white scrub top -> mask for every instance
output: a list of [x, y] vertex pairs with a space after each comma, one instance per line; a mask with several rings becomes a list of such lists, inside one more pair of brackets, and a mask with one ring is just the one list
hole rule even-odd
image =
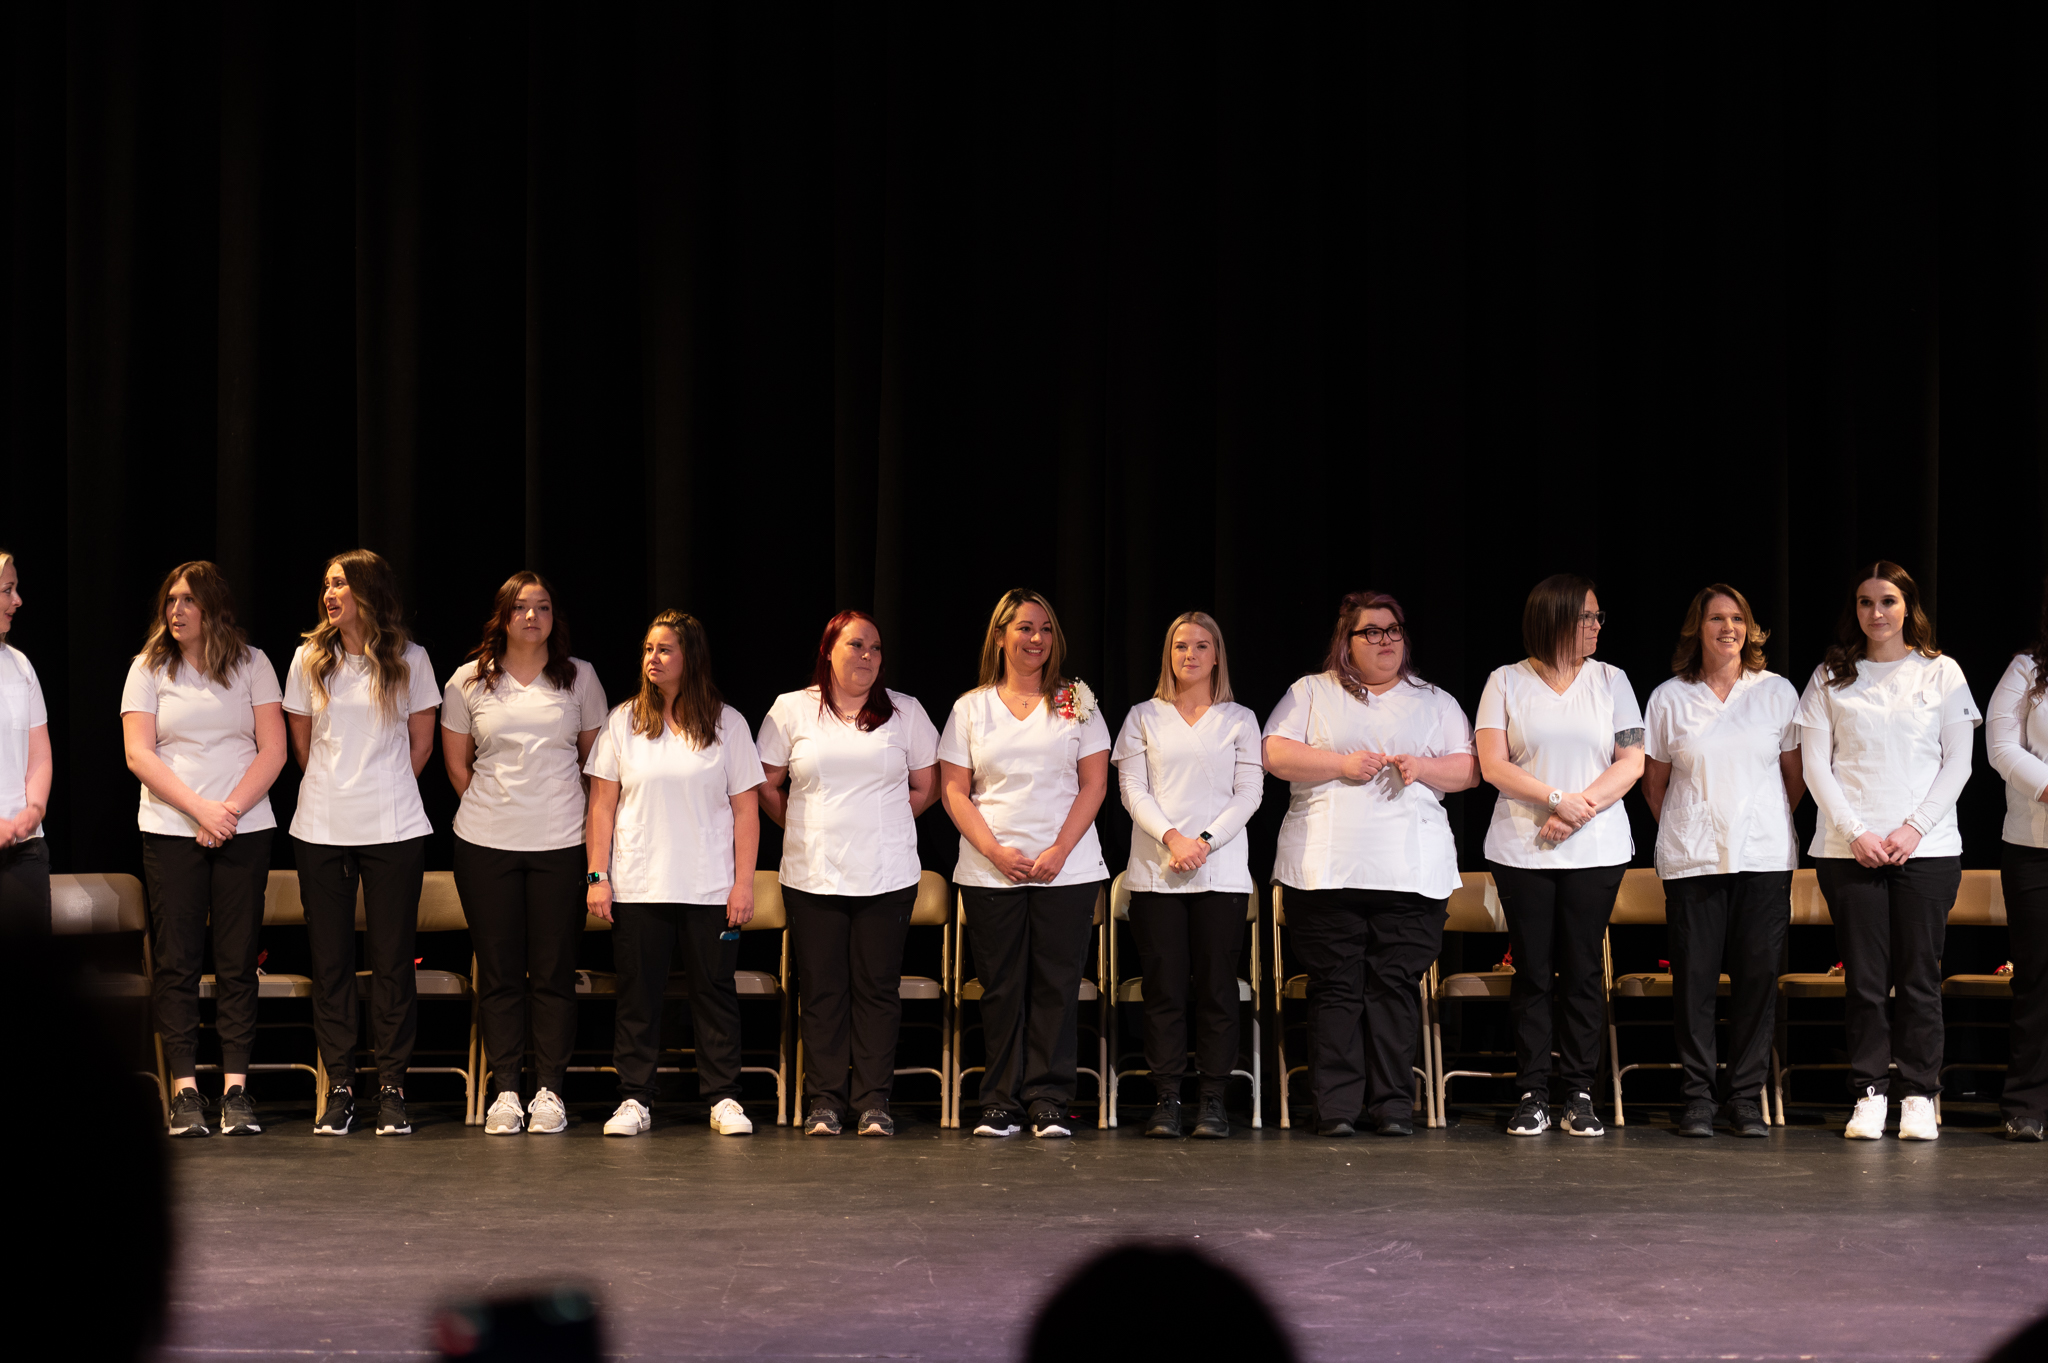
[[[1643, 728], [1642, 714], [1628, 679], [1621, 670], [1589, 657], [1562, 696], [1552, 690], [1527, 659], [1495, 670], [1488, 678], [1478, 708], [1475, 728], [1505, 730], [1510, 761], [1549, 787], [1569, 793], [1581, 793], [1615, 762], [1617, 733]], [[1536, 836], [1552, 814], [1546, 803], [1518, 800], [1499, 794], [1485, 844], [1486, 857], [1499, 864], [1528, 869], [1578, 869], [1626, 864], [1635, 854], [1628, 818], [1622, 801], [1607, 806], [1562, 843], [1549, 843]]]
[[817, 687], [779, 695], [761, 727], [756, 748], [761, 764], [788, 768], [790, 784], [779, 876], [780, 884], [808, 893], [865, 897], [916, 886], [921, 873], [915, 821], [910, 810], [910, 772], [936, 766], [937, 732], [919, 701], [889, 689], [892, 714], [884, 724], [866, 732], [822, 709]]
[[488, 688], [477, 678], [478, 660], [460, 666], [443, 689], [441, 723], [449, 731], [473, 736], [472, 781], [462, 797], [452, 826], [456, 836], [473, 845], [500, 850], [532, 852], [567, 849], [582, 844], [586, 800], [579, 764], [578, 743], [581, 733], [602, 727], [608, 711], [607, 699], [590, 664], [571, 658], [576, 676], [566, 691], [541, 673], [527, 686], [501, 669], [496, 687]]
[[2006, 811], [2001, 840], [2025, 847], [2048, 848], [2048, 806], [2038, 798], [2048, 785], [2048, 704], [2038, 697], [2029, 705], [2025, 699], [2037, 673], [2032, 657], [2022, 653], [2011, 661], [1989, 700], [1985, 720], [1987, 754], [1991, 765], [2005, 782]]
[[[1260, 729], [1254, 712], [1234, 702], [1215, 703], [1191, 726], [1171, 702], [1154, 698], [1135, 706], [1127, 715], [1110, 756], [1118, 769], [1121, 798], [1134, 823], [1124, 885], [1129, 892], [1203, 893], [1211, 891], [1249, 893], [1255, 888], [1248, 865], [1248, 840], [1242, 831], [1262, 800], [1264, 775], [1260, 760]], [[1162, 837], [1171, 829], [1190, 839], [1209, 832], [1212, 842], [1205, 864], [1191, 872], [1174, 872]]]
[[283, 686], [286, 713], [311, 716], [311, 742], [290, 834], [296, 840], [322, 845], [353, 846], [398, 842], [428, 835], [431, 831], [412, 766], [408, 721], [411, 715], [437, 708], [440, 696], [426, 651], [416, 643], [408, 643], [402, 655], [409, 670], [408, 692], [392, 714], [372, 698], [369, 658], [345, 655], [327, 680], [328, 702], [317, 710], [304, 670], [307, 644], [296, 649]]
[[1655, 866], [1661, 878], [1797, 869], [1797, 845], [1791, 805], [1785, 789], [1779, 754], [1797, 749], [1800, 740], [1795, 718], [1800, 698], [1788, 679], [1765, 670], [1741, 674], [1724, 704], [1706, 683], [1673, 677], [1653, 690], [1645, 715], [1646, 756], [1672, 766], [1655, 847]]
[[620, 783], [610, 874], [616, 903], [723, 905], [735, 881], [733, 797], [761, 784], [763, 777], [746, 720], [729, 705], [721, 711], [717, 741], [700, 749], [665, 725], [655, 738], [633, 732], [630, 703], [613, 710], [601, 729], [585, 769], [587, 775]]
[[[35, 672], [26, 656], [6, 643], [0, 643], [0, 818], [14, 819], [26, 806], [26, 778], [29, 730], [48, 725], [45, 701]], [[40, 823], [31, 837], [43, 837], [43, 829]]]
[[[150, 669], [140, 655], [131, 662], [121, 698], [121, 713], [149, 713], [156, 718], [157, 756], [200, 798], [222, 802], [230, 796], [257, 757], [254, 707], [282, 700], [276, 673], [263, 651], [251, 648], [224, 685], [180, 662], [175, 680], [163, 669]], [[145, 833], [197, 837], [200, 825], [142, 785], [137, 825]], [[254, 832], [277, 827], [267, 792], [237, 820], [237, 831]]]
[[[1054, 844], [1079, 792], [1078, 760], [1111, 748], [1110, 737], [1098, 707], [1084, 723], [1056, 715], [1048, 702], [1041, 701], [1024, 720], [1016, 719], [993, 686], [968, 692], [955, 702], [939, 739], [938, 758], [971, 771], [971, 797], [998, 842], [1035, 857]], [[1091, 821], [1051, 885], [1089, 884], [1109, 878], [1096, 829]], [[953, 880], [959, 885], [1010, 889], [1013, 883], [962, 836]]]
[[[1856, 825], [1885, 836], [1921, 809], [1942, 767], [1941, 732], [1952, 723], [1982, 724], [1960, 666], [1947, 656], [1928, 658], [1916, 652], [1890, 663], [1858, 662], [1856, 678], [1844, 689], [1828, 686], [1825, 666], [1817, 667], [1802, 696], [1796, 723], [1815, 732], [1820, 746], [1803, 755], [1810, 765], [1825, 756], [1845, 801], [1839, 822], [1828, 817], [1825, 803], [1809, 850], [1814, 857], [1851, 858]], [[1914, 857], [1958, 856], [1963, 848], [1952, 796], [1940, 810], [1924, 812], [1928, 824]]]

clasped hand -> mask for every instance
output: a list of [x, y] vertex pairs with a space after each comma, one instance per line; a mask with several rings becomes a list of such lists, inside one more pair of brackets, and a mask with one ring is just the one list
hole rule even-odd
[[1169, 829], [1165, 835], [1164, 842], [1169, 855], [1168, 868], [1174, 872], [1187, 873], [1197, 870], [1205, 864], [1210, 848], [1210, 844], [1200, 838], [1191, 838], [1181, 835], [1177, 830]]
[[1015, 848], [999, 843], [991, 860], [1012, 883], [1021, 884], [1033, 883], [1050, 884], [1057, 878], [1063, 868], [1067, 853], [1055, 843], [1034, 857]]
[[1871, 832], [1861, 833], [1852, 843], [1852, 853], [1859, 864], [1870, 870], [1890, 865], [1904, 865], [1917, 849], [1921, 839], [1921, 833], [1910, 825], [1904, 825], [1882, 838]]
[[1538, 833], [1540, 839], [1554, 844], [1561, 843], [1589, 822], [1598, 812], [1598, 805], [1583, 793], [1564, 793]]
[[1393, 770], [1400, 786], [1404, 787], [1421, 779], [1420, 759], [1410, 754], [1384, 754], [1363, 749], [1345, 755], [1341, 760], [1340, 774], [1343, 780], [1359, 783], [1371, 781], [1389, 767]]

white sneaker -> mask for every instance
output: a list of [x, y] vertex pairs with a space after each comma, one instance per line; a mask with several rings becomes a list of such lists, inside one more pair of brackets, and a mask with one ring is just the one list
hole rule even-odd
[[722, 1135], [743, 1135], [752, 1133], [753, 1125], [737, 1101], [730, 1099], [725, 1099], [716, 1104], [710, 1113], [710, 1124], [714, 1131]]
[[648, 1130], [651, 1125], [651, 1115], [646, 1107], [637, 1100], [625, 1099], [604, 1126], [604, 1135], [626, 1137], [635, 1136]]
[[1900, 1117], [1897, 1134], [1899, 1139], [1932, 1141], [1939, 1138], [1940, 1133], [1933, 1101], [1928, 1096], [1908, 1096], [1902, 1100]]
[[487, 1135], [507, 1136], [520, 1133], [523, 1127], [523, 1109], [516, 1091], [501, 1091], [488, 1110], [484, 1130]]
[[554, 1134], [563, 1131], [567, 1124], [565, 1107], [560, 1097], [543, 1086], [537, 1092], [528, 1108], [528, 1131], [535, 1134]]
[[1865, 1096], [1857, 1101], [1854, 1112], [1844, 1132], [1845, 1138], [1874, 1140], [1882, 1138], [1887, 1111], [1887, 1097], [1876, 1092], [1874, 1088], [1868, 1088]]

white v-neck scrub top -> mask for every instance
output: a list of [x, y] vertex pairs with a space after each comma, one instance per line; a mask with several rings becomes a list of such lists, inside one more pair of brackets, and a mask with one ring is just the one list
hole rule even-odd
[[889, 689], [892, 714], [884, 724], [865, 732], [821, 708], [817, 687], [779, 695], [762, 723], [756, 747], [762, 765], [788, 768], [790, 784], [779, 874], [780, 884], [808, 893], [864, 897], [915, 887], [921, 874], [916, 824], [910, 810], [910, 772], [936, 766], [937, 732], [922, 706], [913, 698]]
[[[164, 668], [150, 669], [139, 655], [131, 663], [121, 698], [121, 713], [148, 713], [156, 718], [157, 755], [186, 786], [203, 799], [219, 801], [229, 798], [257, 756], [254, 707], [281, 701], [282, 695], [275, 672], [263, 651], [252, 648], [231, 672], [226, 686], [180, 662], [175, 681]], [[196, 837], [201, 830], [195, 821], [142, 785], [137, 823], [143, 833]], [[275, 829], [276, 821], [267, 793], [236, 821], [239, 833]]]
[[2001, 840], [2025, 847], [2048, 848], [2048, 806], [2038, 798], [2048, 785], [2048, 702], [2048, 698], [2037, 698], [2030, 704], [2025, 700], [2037, 673], [2033, 659], [2024, 653], [2012, 659], [1989, 700], [1985, 723], [1988, 761], [2004, 781], [2007, 810]]
[[361, 846], [408, 840], [432, 833], [411, 763], [409, 720], [413, 714], [436, 710], [441, 697], [427, 653], [417, 643], [408, 643], [402, 655], [409, 670], [408, 692], [394, 715], [373, 700], [369, 658], [345, 655], [327, 680], [328, 702], [316, 710], [304, 668], [308, 645], [296, 649], [283, 687], [286, 713], [311, 716], [311, 741], [290, 833], [295, 840], [324, 845]]
[[700, 749], [665, 725], [655, 738], [633, 732], [630, 703], [614, 709], [604, 723], [584, 770], [588, 775], [620, 784], [610, 874], [616, 903], [723, 905], [735, 881], [733, 797], [762, 784], [763, 776], [747, 722], [731, 705], [722, 708], [716, 741]]
[[609, 711], [606, 697], [590, 663], [571, 658], [575, 680], [565, 691], [543, 672], [526, 685], [502, 669], [494, 689], [477, 680], [479, 661], [465, 662], [450, 678], [443, 691], [441, 723], [448, 731], [471, 735], [474, 746], [471, 783], [462, 796], [453, 824], [454, 835], [473, 845], [500, 850], [530, 852], [561, 850], [582, 845], [586, 802], [577, 747], [581, 733], [601, 728]]
[[[1264, 774], [1260, 761], [1260, 729], [1254, 712], [1234, 702], [1213, 703], [1196, 723], [1190, 726], [1171, 702], [1153, 698], [1134, 707], [1126, 716], [1110, 758], [1118, 770], [1120, 796], [1134, 823], [1124, 886], [1131, 892], [1203, 893], [1220, 892], [1250, 893], [1255, 887], [1249, 869], [1245, 825], [1262, 802]], [[1207, 831], [1212, 838], [1205, 864], [1191, 872], [1173, 872], [1163, 838], [1170, 829], [1192, 839]]]
[[1797, 869], [1797, 845], [1791, 805], [1785, 789], [1780, 755], [1800, 746], [1795, 718], [1800, 698], [1788, 679], [1765, 670], [1741, 674], [1724, 704], [1706, 683], [1673, 677], [1653, 690], [1645, 715], [1645, 755], [1672, 767], [1655, 844], [1655, 865], [1660, 878], [1671, 879], [1708, 875]]
[[[1926, 807], [1943, 769], [1942, 730], [1955, 723], [1982, 724], [1960, 665], [1946, 655], [1930, 659], [1916, 652], [1890, 663], [1858, 662], [1856, 678], [1845, 688], [1829, 687], [1825, 665], [1816, 668], [1802, 696], [1796, 723], [1814, 733], [1805, 739], [1804, 765], [1811, 774], [1818, 765], [1831, 774], [1840, 793], [1839, 803], [1810, 773], [1808, 783], [1821, 813], [1809, 851], [1814, 857], [1853, 858], [1853, 838], [1868, 830], [1884, 837], [1916, 816], [1925, 826], [1914, 857], [1959, 856], [1963, 849], [1954, 801], [1961, 787]], [[1967, 777], [1969, 754], [1967, 744], [1960, 754], [1963, 778]]]
[[[1478, 707], [1475, 728], [1505, 730], [1510, 761], [1553, 789], [1580, 793], [1615, 762], [1617, 733], [1643, 728], [1643, 717], [1630, 682], [1621, 670], [1589, 657], [1562, 696], [1553, 690], [1527, 659], [1497, 669], [1488, 677]], [[1602, 810], [1562, 843], [1549, 843], [1536, 836], [1552, 814], [1546, 803], [1518, 800], [1499, 794], [1485, 843], [1485, 856], [1499, 864], [1517, 868], [1561, 870], [1621, 865], [1633, 859], [1634, 849], [1627, 813], [1620, 800]]]
[[[9, 645], [0, 642], [0, 818], [13, 819], [26, 807], [26, 775], [30, 729], [48, 725], [47, 709], [37, 676], [27, 657]], [[44, 836], [40, 823], [31, 838]]]
[[[971, 798], [998, 842], [1035, 857], [1054, 844], [1079, 792], [1079, 759], [1111, 749], [1111, 739], [1098, 708], [1084, 723], [1058, 716], [1044, 700], [1021, 721], [1000, 700], [995, 686], [970, 691], [955, 702], [940, 737], [937, 757], [971, 772]], [[1096, 829], [1091, 821], [1051, 885], [1088, 884], [1109, 878]], [[963, 837], [953, 878], [957, 884], [989, 888], [1012, 888], [1014, 884]]]

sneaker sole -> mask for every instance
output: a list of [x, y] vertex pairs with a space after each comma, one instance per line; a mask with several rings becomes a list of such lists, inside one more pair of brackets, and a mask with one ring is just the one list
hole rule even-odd
[[1931, 1141], [1939, 1139], [1939, 1132], [1928, 1134], [1910, 1134], [1901, 1130], [1898, 1134], [1898, 1139], [1914, 1141]]
[[753, 1134], [751, 1127], [742, 1128], [732, 1127], [713, 1127], [714, 1131], [721, 1136], [743, 1136]]
[[842, 1130], [835, 1130], [820, 1124], [806, 1127], [803, 1134], [808, 1137], [833, 1137], [842, 1134]]
[[649, 1129], [645, 1127], [630, 1130], [618, 1129], [608, 1125], [603, 1132], [606, 1137], [634, 1137], [645, 1133]]
[[384, 1127], [377, 1128], [376, 1135], [380, 1137], [390, 1137], [407, 1136], [412, 1133], [412, 1129], [409, 1125], [401, 1128], [397, 1127], [388, 1128]]
[[1227, 1140], [1231, 1134], [1228, 1129], [1219, 1131], [1215, 1130], [1205, 1130], [1198, 1127], [1189, 1134], [1192, 1139], [1215, 1140]]
[[259, 1124], [252, 1122], [238, 1126], [222, 1128], [221, 1134], [229, 1137], [256, 1135], [261, 1134], [263, 1129]]
[[1858, 1132], [1845, 1129], [1844, 1135], [1845, 1139], [1858, 1140], [1877, 1140], [1882, 1138], [1884, 1132]]
[[1561, 1129], [1568, 1135], [1573, 1137], [1588, 1138], [1601, 1137], [1606, 1134], [1604, 1127], [1597, 1127], [1589, 1129], [1576, 1127], [1568, 1122], [1561, 1125]]
[[1013, 1126], [1006, 1128], [997, 1128], [989, 1126], [977, 1126], [972, 1133], [977, 1137], [1004, 1138], [1015, 1136], [1021, 1132], [1021, 1127]]
[[858, 1133], [858, 1137], [893, 1137], [895, 1132], [878, 1127], [870, 1126], [861, 1129]]
[[1547, 1124], [1543, 1126], [1531, 1129], [1525, 1129], [1512, 1127], [1508, 1128], [1508, 1135], [1518, 1137], [1534, 1137], [1546, 1134], [1552, 1128]]
[[204, 1126], [195, 1126], [183, 1128], [170, 1128], [167, 1134], [174, 1138], [189, 1138], [206, 1137], [212, 1134], [210, 1129]]
[[343, 1126], [338, 1128], [334, 1127], [316, 1127], [314, 1131], [315, 1136], [330, 1137], [339, 1137], [348, 1135], [352, 1126]]
[[487, 1124], [485, 1128], [485, 1134], [489, 1136], [507, 1136], [521, 1134], [524, 1129], [522, 1125], [494, 1128]]
[[1148, 1128], [1142, 1133], [1145, 1138], [1158, 1139], [1170, 1139], [1174, 1140], [1181, 1139], [1185, 1133], [1178, 1129], [1170, 1130]]
[[1071, 1138], [1072, 1132], [1061, 1126], [1056, 1125], [1041, 1129], [1034, 1129], [1033, 1134], [1034, 1139], [1048, 1139]]
[[558, 1134], [564, 1131], [568, 1124], [566, 1119], [552, 1126], [529, 1125], [527, 1129], [530, 1134]]

